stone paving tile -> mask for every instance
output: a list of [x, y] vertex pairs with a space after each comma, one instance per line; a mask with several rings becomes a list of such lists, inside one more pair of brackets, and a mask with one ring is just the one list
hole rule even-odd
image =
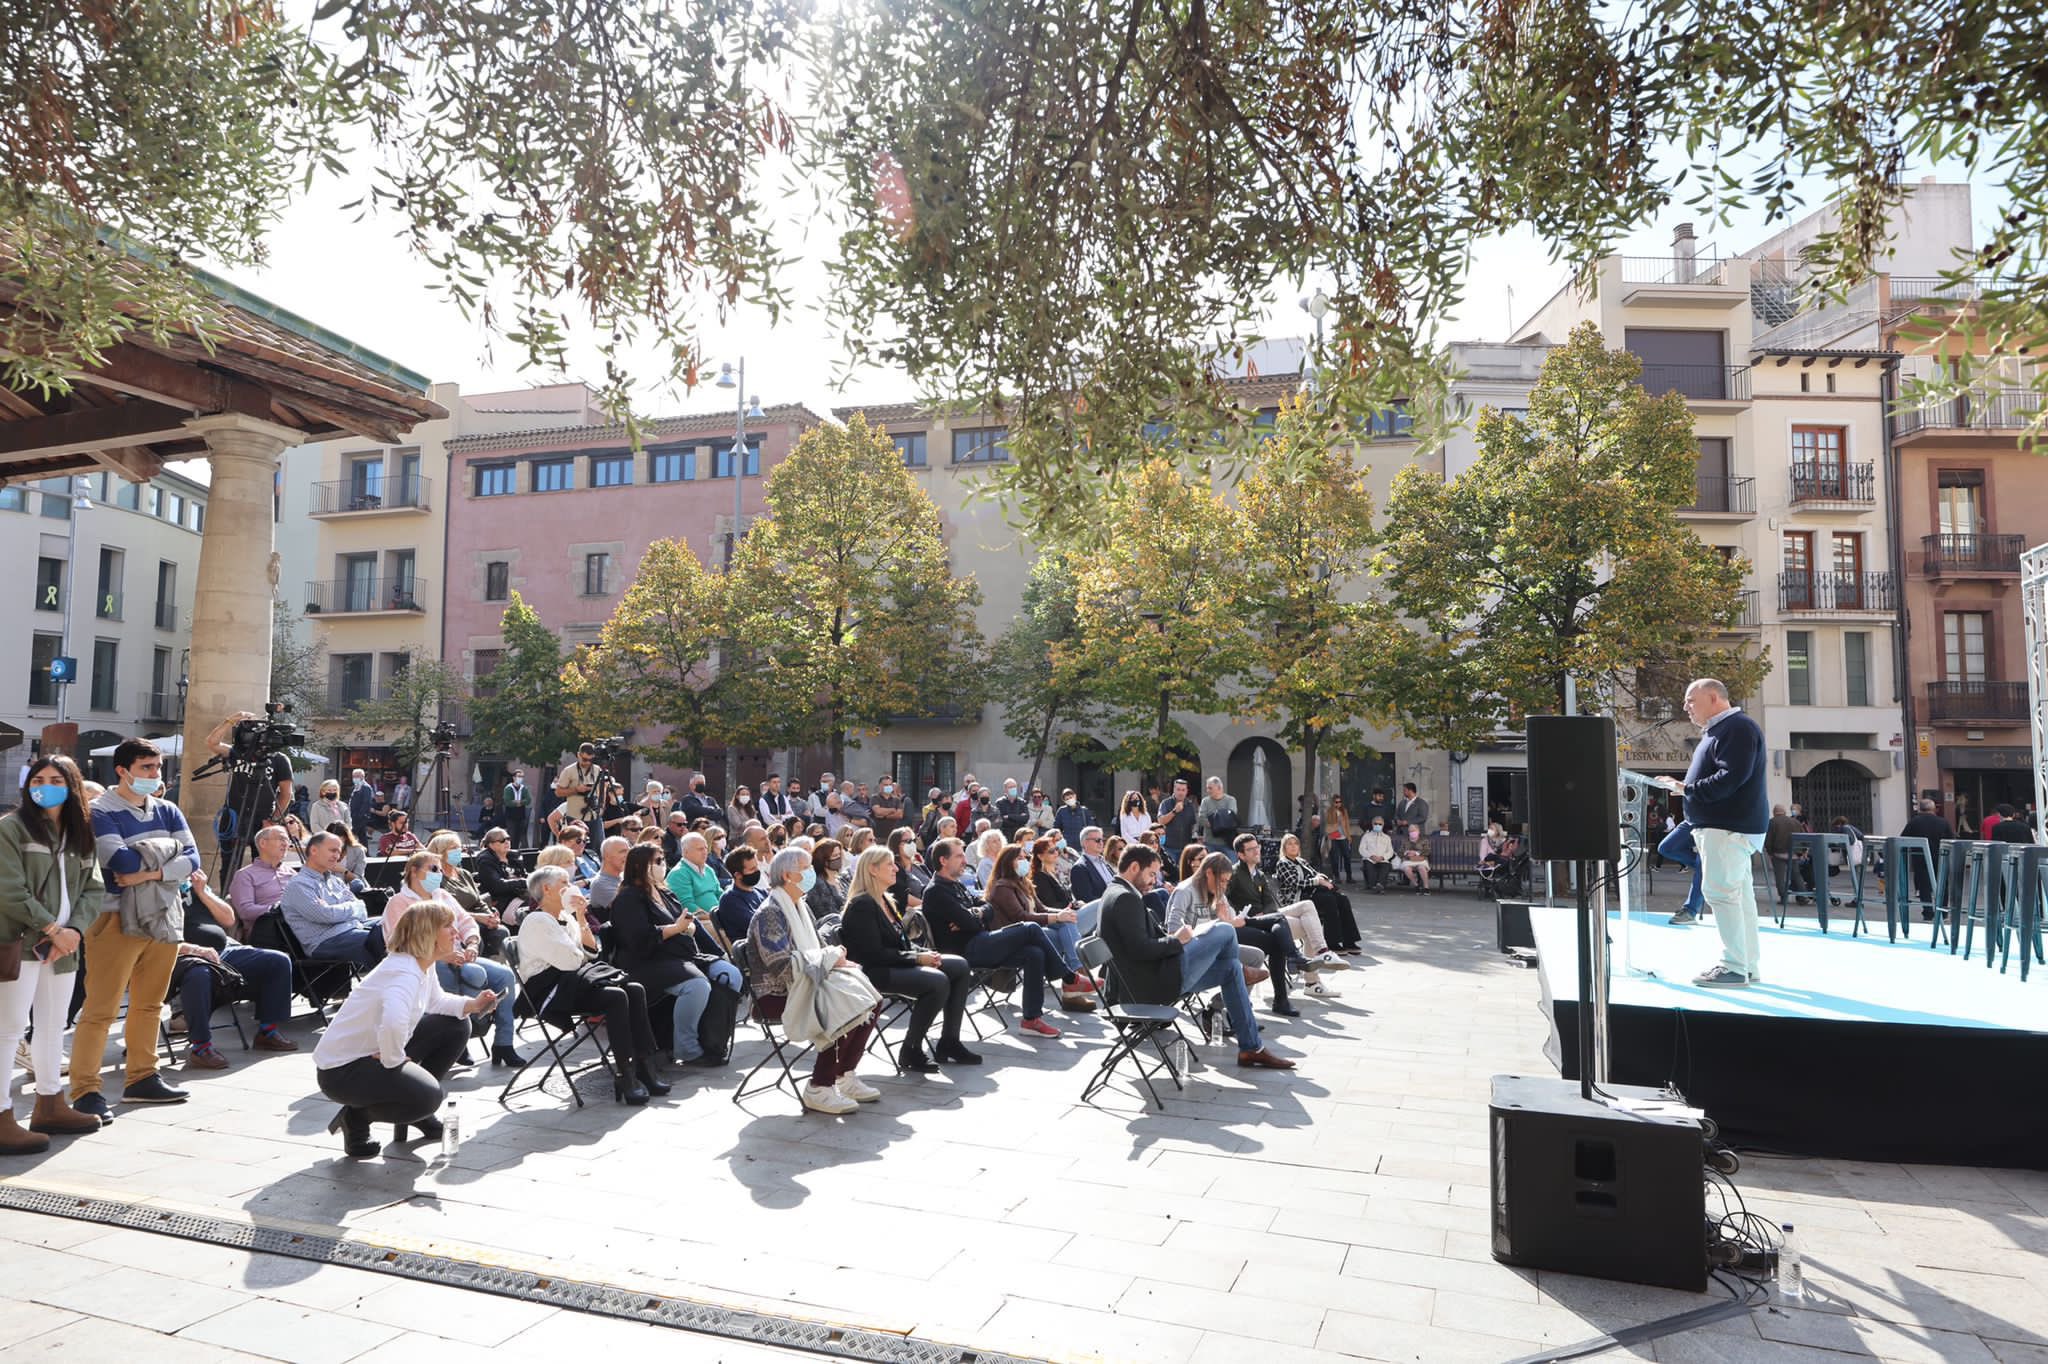
[[342, 1364], [369, 1349], [402, 1334], [397, 1328], [265, 1299], [252, 1299], [181, 1331], [178, 1339], [301, 1364]]
[[76, 1360], [83, 1364], [101, 1364], [113, 1360], [145, 1361], [149, 1364], [250, 1364], [265, 1357], [211, 1343], [168, 1335], [113, 1320], [87, 1316], [58, 1329], [0, 1349], [0, 1361], [55, 1360]]
[[497, 1346], [558, 1312], [557, 1308], [482, 1294], [450, 1295], [445, 1288], [417, 1281], [398, 1280], [340, 1310], [340, 1315], [479, 1346]]

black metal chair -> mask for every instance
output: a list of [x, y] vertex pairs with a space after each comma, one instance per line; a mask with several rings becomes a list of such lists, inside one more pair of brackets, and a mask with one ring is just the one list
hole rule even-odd
[[[250, 1050], [250, 1041], [241, 1019], [237, 1005], [247, 1000], [249, 995], [248, 983], [230, 968], [223, 965], [216, 974], [216, 987], [213, 1004], [216, 1014], [223, 1006], [228, 1010], [231, 1022], [244, 1051]], [[196, 957], [181, 957], [175, 965], [166, 994], [166, 1002], [179, 998], [186, 974], [193, 970], [215, 970], [209, 964]], [[160, 1021], [160, 1042], [169, 1065], [175, 1066], [180, 1064], [176, 1041], [170, 1029], [168, 1017]], [[220, 973], [234, 975], [234, 981], [221, 981]]]
[[[603, 1024], [602, 1016], [548, 1018], [549, 999], [536, 999], [523, 978], [518, 985], [520, 1014], [538, 1030], [542, 1048], [530, 1055], [508, 1080], [497, 1101], [507, 1108], [514, 1094], [543, 1091], [550, 1078], [559, 1074], [565, 1081], [577, 1109], [585, 1104], [576, 1083], [581, 1076], [601, 1067], [617, 1089], [621, 1079], [599, 1031]], [[512, 939], [504, 946], [508, 963], [518, 977], [519, 956], [517, 939]], [[586, 1044], [593, 1046], [593, 1059], [572, 1063], [572, 1057]], [[538, 1079], [522, 1086], [521, 1081], [540, 1062], [546, 1061]]]
[[[751, 1003], [747, 1010], [748, 1018], [759, 1029], [768, 1051], [744, 1076], [731, 1097], [737, 1106], [747, 1098], [779, 1088], [786, 1088], [797, 1100], [801, 1112], [812, 1111], [802, 1105], [803, 1083], [794, 1072], [815, 1050], [811, 1043], [797, 1043], [782, 1029], [779, 1012], [773, 1020], [763, 1015], [760, 1006], [762, 997], [753, 990], [759, 969], [750, 940], [742, 938], [733, 943], [732, 958], [742, 971], [744, 989]], [[756, 1083], [757, 1076], [772, 1069], [766, 1082]]]
[[364, 970], [353, 962], [311, 958], [284, 918], [281, 908], [273, 907], [255, 921], [250, 930], [250, 945], [283, 951], [293, 962], [294, 992], [304, 997], [315, 1010], [323, 1012], [327, 1002], [345, 997]]
[[[1084, 1087], [1081, 1102], [1089, 1103], [1108, 1085], [1120, 1065], [1127, 1061], [1158, 1109], [1165, 1109], [1153, 1079], [1163, 1071], [1172, 1081], [1177, 1091], [1185, 1089], [1166, 1036], [1171, 1033], [1173, 1047], [1185, 1049], [1190, 1045], [1179, 1027], [1181, 1010], [1175, 1006], [1132, 1003], [1106, 1003], [1101, 1013], [1116, 1031], [1115, 1039]], [[1114, 977], [1116, 968], [1109, 948], [1098, 936], [1082, 940], [1078, 949], [1084, 966], [1107, 980]], [[1157, 1057], [1156, 1062], [1144, 1053], [1148, 1045]]]

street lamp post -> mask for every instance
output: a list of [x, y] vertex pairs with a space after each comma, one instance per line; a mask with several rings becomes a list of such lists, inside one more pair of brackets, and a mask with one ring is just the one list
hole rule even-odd
[[[72, 499], [69, 534], [67, 541], [63, 604], [60, 626], [59, 657], [70, 657], [72, 601], [75, 595], [76, 552], [81, 526], [80, 513], [90, 508], [89, 483], [85, 475], [74, 475], [68, 480]], [[74, 682], [57, 686], [55, 722], [59, 725], [65, 724], [68, 707], [68, 693]]]
[[[742, 515], [743, 480], [746, 472], [746, 426], [749, 418], [766, 419], [757, 396], [749, 398], [745, 385], [745, 364], [743, 356], [737, 363], [723, 363], [715, 387], [736, 390], [736, 424], [735, 439], [730, 458], [734, 489], [734, 507], [727, 541], [726, 572], [730, 576], [736, 564], [737, 544]], [[728, 735], [725, 754], [724, 797], [729, 803], [736, 793], [738, 758], [736, 745]], [[729, 661], [736, 652], [738, 640], [729, 643], [726, 652]]]

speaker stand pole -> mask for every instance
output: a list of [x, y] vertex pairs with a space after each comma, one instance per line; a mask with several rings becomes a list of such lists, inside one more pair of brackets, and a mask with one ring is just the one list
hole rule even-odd
[[1577, 967], [1578, 971], [1577, 1052], [1582, 1098], [1589, 1102], [1594, 1100], [1593, 1066], [1594, 1029], [1594, 936], [1605, 927], [1593, 921], [1589, 882], [1589, 863], [1582, 860], [1574, 864], [1579, 927]]

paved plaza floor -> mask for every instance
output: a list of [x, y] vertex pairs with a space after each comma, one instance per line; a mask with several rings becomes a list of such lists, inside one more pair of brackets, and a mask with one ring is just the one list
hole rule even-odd
[[[1332, 1003], [1301, 1000], [1302, 1018], [1270, 1021], [1270, 1044], [1301, 1062], [1296, 1073], [1240, 1072], [1220, 1047], [1162, 1114], [1121, 1083], [1090, 1107], [1077, 1102], [1107, 1029], [1095, 1019], [1049, 1015], [1069, 1032], [1057, 1042], [991, 1036], [984, 1067], [910, 1081], [863, 1069], [885, 1096], [847, 1119], [801, 1115], [786, 1091], [732, 1104], [738, 1071], [684, 1072], [674, 1095], [641, 1110], [532, 1094], [501, 1110], [488, 1069], [456, 1079], [471, 1134], [448, 1169], [430, 1167], [426, 1148], [358, 1163], [342, 1159], [312, 1078], [310, 1015], [290, 1030], [309, 1049], [291, 1057], [243, 1054], [225, 1034], [231, 1071], [182, 1075], [195, 1097], [182, 1107], [120, 1110], [111, 1128], [0, 1167], [3, 1182], [345, 1234], [360, 1241], [1026, 1356], [1214, 1364], [1308, 1360], [1502, 1361], [1724, 1299], [1500, 1267], [1489, 1258], [1485, 1111], [1492, 1074], [1546, 1072], [1535, 976], [1495, 953], [1491, 904], [1454, 891], [1357, 900], [1369, 949]], [[771, 1351], [451, 1288], [44, 1215], [0, 1214], [0, 1358], [112, 1358], [123, 1344], [151, 1360], [219, 1359], [233, 1351], [295, 1361], [557, 1357], [597, 1347], [746, 1361]], [[1754, 1158], [1736, 1178], [1755, 1212], [1800, 1226], [1812, 1289], [1803, 1309], [1771, 1306], [1608, 1356], [1679, 1361], [2048, 1361], [2048, 1173]]]

